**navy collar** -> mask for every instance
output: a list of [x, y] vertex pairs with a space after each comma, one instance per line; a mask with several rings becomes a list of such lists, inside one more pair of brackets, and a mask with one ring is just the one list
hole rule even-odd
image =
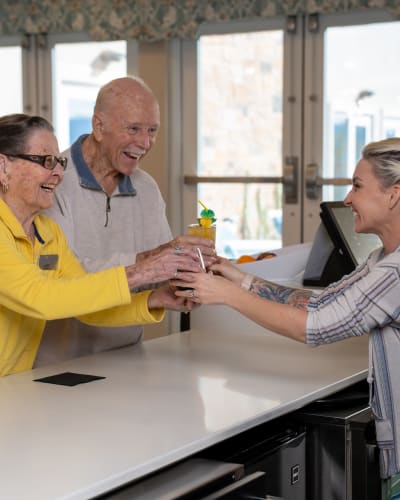
[[34, 231], [34, 235], [38, 241], [42, 244], [46, 243], [45, 242], [41, 236], [37, 228], [35, 223], [33, 222]]
[[[82, 143], [89, 134], [83, 134], [71, 145], [71, 156], [79, 177], [79, 182], [82, 187], [94, 190], [103, 191], [102, 187], [99, 184], [86, 163], [83, 157], [82, 150]], [[130, 177], [121, 174], [119, 179], [118, 188], [120, 195], [127, 195], [136, 196], [136, 190], [133, 185]]]

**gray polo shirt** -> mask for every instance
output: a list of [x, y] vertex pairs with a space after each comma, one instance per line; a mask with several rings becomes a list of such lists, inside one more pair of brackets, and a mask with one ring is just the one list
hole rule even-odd
[[[88, 167], [83, 158], [81, 145], [86, 136], [82, 136], [62, 155], [68, 157], [68, 164], [63, 181], [57, 188], [53, 207], [45, 213], [51, 217], [60, 225], [67, 237], [70, 245], [87, 271], [95, 271], [117, 265], [127, 265], [135, 262], [137, 253], [154, 248], [172, 239], [170, 228], [165, 214], [165, 204], [155, 180], [148, 174], [138, 167], [131, 176], [121, 176], [118, 187], [110, 197], [103, 191]], [[85, 325], [73, 319], [48, 322], [42, 340], [35, 363], [36, 366], [136, 343], [142, 338], [143, 326], [116, 328], [96, 327]]]

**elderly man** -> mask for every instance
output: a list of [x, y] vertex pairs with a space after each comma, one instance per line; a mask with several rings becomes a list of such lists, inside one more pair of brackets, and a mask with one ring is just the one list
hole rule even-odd
[[[140, 160], [149, 152], [155, 143], [160, 125], [160, 114], [158, 102], [150, 88], [138, 77], [125, 77], [111, 81], [99, 90], [92, 119], [92, 133], [79, 137], [63, 155], [68, 158], [69, 164], [63, 182], [57, 189], [55, 203], [47, 213], [60, 224], [75, 252], [87, 271], [93, 271], [120, 264], [125, 265], [135, 263], [141, 288], [148, 288], [149, 283], [161, 282], [177, 276], [177, 270], [171, 262], [171, 248], [200, 247], [204, 255], [212, 263], [214, 252], [214, 243], [210, 240], [189, 236], [181, 236], [173, 240], [165, 212], [165, 204], [155, 180], [139, 167]], [[135, 343], [142, 339], [143, 326], [124, 328], [102, 328], [88, 327], [72, 320], [55, 322], [48, 325], [45, 331], [36, 361], [35, 366]]]

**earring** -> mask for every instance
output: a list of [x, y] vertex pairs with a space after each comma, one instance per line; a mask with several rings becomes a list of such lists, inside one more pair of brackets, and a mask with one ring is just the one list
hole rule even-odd
[[2, 190], [4, 194], [7, 193], [7, 192], [9, 188], [9, 184], [5, 182], [2, 181], [0, 182]]

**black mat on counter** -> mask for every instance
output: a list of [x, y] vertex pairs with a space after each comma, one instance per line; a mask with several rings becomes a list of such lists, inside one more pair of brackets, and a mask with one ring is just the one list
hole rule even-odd
[[105, 378], [106, 377], [86, 374], [77, 373], [69, 372], [64, 372], [58, 374], [36, 379], [33, 381], [60, 385], [69, 386], [73, 386]]

